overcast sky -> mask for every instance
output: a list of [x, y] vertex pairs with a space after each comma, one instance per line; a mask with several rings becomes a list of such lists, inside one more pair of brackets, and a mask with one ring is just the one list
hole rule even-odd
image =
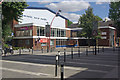
[[71, 21], [74, 22], [78, 22], [79, 17], [83, 14], [84, 14], [86, 9], [90, 6], [93, 8], [93, 11], [95, 15], [97, 15], [103, 19], [106, 18], [108, 18], [109, 10], [109, 2], [101, 2], [98, 0], [97, 1], [99, 2], [91, 2], [85, 1], [81, 0], [83, 1], [73, 0], [72, 1], [68, 0], [69, 1], [60, 1], [56, 2], [46, 1], [40, 1], [32, 2], [28, 2], [28, 5], [31, 7], [45, 7], [49, 8], [54, 11], [56, 12], [56, 11], [60, 9], [62, 10], [61, 15], [65, 16], [67, 18]]

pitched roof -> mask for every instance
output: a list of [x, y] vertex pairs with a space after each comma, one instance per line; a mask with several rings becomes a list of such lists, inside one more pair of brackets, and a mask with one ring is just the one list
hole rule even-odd
[[104, 22], [106, 21], [100, 21], [99, 23], [100, 25], [98, 26], [114, 26], [114, 22], [110, 20], [111, 21]]
[[79, 24], [77, 22], [76, 24], [72, 24], [67, 27], [69, 28], [78, 28]]
[[[44, 7], [28, 7], [25, 9], [40, 9], [47, 10], [55, 14], [57, 13], [48, 8]], [[63, 19], [70, 20], [65, 17], [61, 15], [57, 15], [63, 18]]]

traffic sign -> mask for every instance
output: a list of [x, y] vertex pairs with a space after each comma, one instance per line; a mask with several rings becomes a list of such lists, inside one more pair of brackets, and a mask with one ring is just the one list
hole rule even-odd
[[94, 21], [93, 24], [93, 28], [92, 32], [93, 36], [97, 36], [98, 34], [98, 21]]
[[96, 30], [98, 30], [98, 21], [94, 21], [93, 24], [93, 31]]

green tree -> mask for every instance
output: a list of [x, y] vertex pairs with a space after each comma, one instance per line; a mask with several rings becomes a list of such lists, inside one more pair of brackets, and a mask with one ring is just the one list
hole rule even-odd
[[3, 26], [5, 24], [9, 24], [14, 20], [18, 21], [22, 16], [23, 13], [22, 13], [27, 6], [28, 6], [26, 2], [5, 2], [3, 3], [2, 4], [2, 8], [3, 22]]
[[23, 9], [26, 8], [28, 6], [26, 2], [3, 2], [2, 5], [2, 13], [3, 17], [2, 22], [2, 36], [4, 40], [9, 36], [11, 36], [12, 29], [11, 31], [12, 27], [11, 29], [12, 21], [14, 20], [19, 21], [19, 20], [22, 16], [23, 13], [21, 13], [25, 10]]
[[95, 16], [93, 13], [93, 8], [89, 7], [85, 12], [85, 14], [84, 14], [80, 17], [79, 21], [80, 25], [78, 26], [83, 28], [81, 33], [80, 36], [86, 37], [88, 40], [88, 46], [90, 46], [90, 39], [95, 37], [92, 35], [93, 25], [94, 27], [93, 22], [97, 21], [101, 21], [102, 20], [99, 16]]
[[74, 23], [68, 20], [68, 26], [69, 26]]
[[111, 2], [109, 6], [110, 6], [109, 13], [109, 18], [114, 21], [115, 26], [117, 30], [117, 32], [118, 34], [116, 35], [120, 36], [120, 31], [119, 33], [120, 29], [120, 1], [118, 2]]

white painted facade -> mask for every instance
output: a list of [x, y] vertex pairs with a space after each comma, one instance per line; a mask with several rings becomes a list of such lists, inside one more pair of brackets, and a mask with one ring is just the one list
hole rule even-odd
[[[44, 26], [48, 24], [46, 23], [47, 21], [50, 25], [53, 18], [55, 15], [55, 14], [46, 9], [25, 9], [23, 12], [23, 16], [20, 20], [19, 24], [26, 24], [31, 23], [42, 26], [44, 25]], [[65, 19], [59, 16], [57, 18], [56, 16], [53, 22], [51, 27], [65, 28]]]

